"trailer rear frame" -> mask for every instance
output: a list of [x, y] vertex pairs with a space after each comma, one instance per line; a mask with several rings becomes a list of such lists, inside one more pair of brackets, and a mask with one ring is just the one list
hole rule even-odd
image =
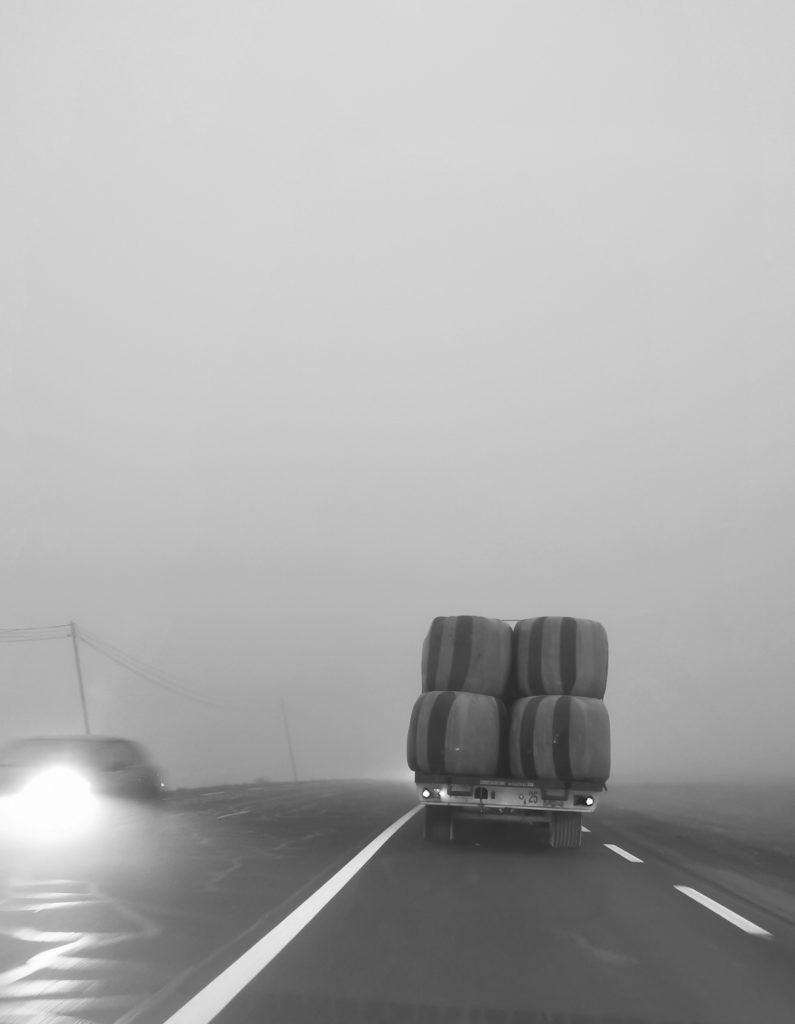
[[474, 813], [491, 818], [538, 820], [549, 822], [550, 846], [568, 848], [580, 846], [582, 814], [592, 814], [598, 803], [599, 794], [606, 788], [604, 783], [591, 781], [562, 782], [558, 780], [531, 780], [490, 777], [440, 775], [415, 772], [415, 782], [420, 803], [425, 807], [425, 838], [432, 841], [452, 839], [454, 834], [454, 812]]

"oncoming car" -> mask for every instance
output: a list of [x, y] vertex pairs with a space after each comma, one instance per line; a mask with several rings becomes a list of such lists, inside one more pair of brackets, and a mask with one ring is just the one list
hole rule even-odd
[[81, 833], [96, 822], [111, 805], [135, 802], [151, 804], [162, 794], [164, 784], [159, 771], [139, 744], [123, 738], [80, 735], [25, 738], [9, 743], [0, 753], [0, 800], [3, 824], [13, 837], [58, 838]]

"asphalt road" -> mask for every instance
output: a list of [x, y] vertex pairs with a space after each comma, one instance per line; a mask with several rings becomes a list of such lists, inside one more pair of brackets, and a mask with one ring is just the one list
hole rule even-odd
[[[789, 796], [766, 788], [659, 791], [650, 812], [647, 791], [617, 787], [603, 798], [578, 851], [549, 850], [543, 828], [477, 821], [460, 822], [454, 843], [425, 844], [419, 817], [411, 818], [216, 1018], [217, 1024], [268, 1024], [493, 1022], [503, 1024], [791, 1024], [795, 1019], [795, 848], [790, 821], [775, 812]], [[111, 837], [86, 849], [21, 858], [4, 852], [0, 912], [0, 1022], [162, 1024], [306, 900], [369, 842], [415, 803], [411, 785], [309, 783], [178, 794], [160, 814], [118, 823]], [[714, 905], [740, 915], [740, 921], [719, 916]]]

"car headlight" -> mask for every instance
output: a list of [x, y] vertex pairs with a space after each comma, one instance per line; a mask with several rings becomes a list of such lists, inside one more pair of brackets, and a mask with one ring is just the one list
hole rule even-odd
[[14, 833], [23, 838], [57, 839], [83, 832], [93, 816], [95, 802], [88, 779], [73, 769], [65, 766], [54, 766], [43, 770], [28, 782], [12, 799], [7, 821]]
[[28, 801], [44, 803], [59, 803], [64, 800], [71, 802], [84, 799], [91, 789], [89, 781], [77, 771], [67, 767], [55, 766], [44, 770], [33, 778], [21, 791], [20, 796]]

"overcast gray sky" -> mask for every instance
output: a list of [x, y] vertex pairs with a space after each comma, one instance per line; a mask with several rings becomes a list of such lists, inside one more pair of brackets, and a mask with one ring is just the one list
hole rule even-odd
[[[0, 627], [78, 621], [84, 628], [191, 683], [197, 693], [231, 703], [261, 703], [257, 712], [211, 711], [158, 691], [87, 648], [82, 651], [94, 728], [146, 740], [176, 783], [287, 776], [277, 697], [287, 699], [300, 775], [407, 775], [404, 746], [409, 711], [419, 689], [421, 640], [435, 614], [574, 615], [602, 620], [612, 641], [609, 689], [615, 780], [672, 769], [685, 773], [795, 770], [791, 723], [795, 708], [793, 423], [795, 10], [790, 3], [270, 2], [4, 2], [0, 8], [0, 327], [3, 351]], [[1, 737], [81, 727], [68, 641], [0, 646]]]

